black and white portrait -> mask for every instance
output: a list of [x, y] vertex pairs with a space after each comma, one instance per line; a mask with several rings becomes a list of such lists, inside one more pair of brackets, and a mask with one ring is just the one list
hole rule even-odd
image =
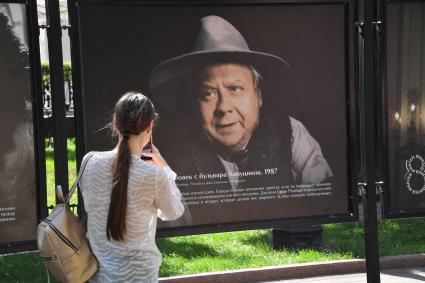
[[230, 188], [235, 189], [241, 186], [251, 186], [241, 172], [262, 170], [269, 168], [277, 168], [276, 178], [283, 184], [298, 184], [320, 183], [331, 177], [332, 172], [318, 144], [301, 122], [290, 116], [274, 115], [263, 109], [263, 97], [268, 95], [261, 87], [274, 77], [285, 76], [286, 69], [290, 67], [284, 59], [270, 54], [250, 50], [243, 36], [226, 20], [218, 16], [211, 15], [199, 19], [199, 30], [191, 51], [162, 63], [152, 72], [151, 79], [152, 96], [166, 107], [172, 103], [176, 112], [185, 109], [179, 115], [181, 125], [190, 125], [182, 136], [186, 139], [178, 151], [172, 150], [166, 155], [177, 156], [170, 161], [181, 175], [227, 172]]
[[[153, 132], [154, 142], [177, 175], [177, 184], [181, 190], [186, 207], [185, 216], [179, 221], [169, 223], [167, 227], [193, 226], [282, 219], [307, 216], [345, 213], [348, 209], [349, 158], [348, 153], [348, 100], [352, 93], [351, 85], [347, 79], [352, 67], [352, 49], [348, 47], [346, 6], [340, 4], [330, 5], [285, 5], [271, 6], [249, 5], [233, 6], [207, 5], [203, 6], [153, 5], [98, 5], [81, 3], [79, 19], [85, 28], [81, 31], [81, 51], [87, 146], [89, 150], [103, 150], [110, 146], [108, 133], [99, 131], [109, 119], [108, 113], [117, 97], [128, 90], [138, 90], [147, 94], [154, 102], [161, 119]], [[120, 15], [116, 22], [109, 24], [103, 20]]]

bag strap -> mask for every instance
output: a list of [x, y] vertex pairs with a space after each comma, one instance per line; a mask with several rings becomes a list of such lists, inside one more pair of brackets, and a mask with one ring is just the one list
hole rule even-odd
[[47, 283], [48, 283], [52, 282], [50, 280], [50, 275], [46, 265], [44, 265], [46, 273], [47, 273]]
[[56, 195], [60, 203], [65, 203], [65, 199], [63, 193], [61, 185], [57, 185], [56, 190]]
[[60, 202], [67, 204], [74, 193], [78, 185], [86, 166], [88, 163], [88, 162], [93, 155], [93, 153], [88, 153], [87, 157], [83, 162], [81, 165], [78, 175], [71, 188], [69, 191], [68, 195], [65, 197], [64, 197], [61, 185], [58, 185], [56, 190], [57, 196]]
[[93, 153], [89, 153], [86, 158], [81, 165], [77, 178], [71, 188], [65, 200], [66, 202], [67, 204], [74, 193], [78, 185], [86, 166], [88, 163], [88, 162], [93, 155]]

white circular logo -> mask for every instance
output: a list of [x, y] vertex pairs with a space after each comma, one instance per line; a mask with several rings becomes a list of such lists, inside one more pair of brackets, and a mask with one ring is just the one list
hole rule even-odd
[[[425, 160], [422, 156], [418, 155], [412, 155], [409, 160], [406, 160], [406, 168], [407, 172], [404, 178], [405, 180], [406, 186], [409, 191], [413, 194], [417, 195], [425, 192]], [[423, 187], [419, 188], [413, 186], [412, 188], [412, 178], [416, 177], [415, 178], [419, 177], [422, 178], [422, 186]]]

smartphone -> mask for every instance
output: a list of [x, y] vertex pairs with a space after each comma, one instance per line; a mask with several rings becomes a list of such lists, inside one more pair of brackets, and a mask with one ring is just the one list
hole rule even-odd
[[152, 145], [152, 136], [151, 134], [149, 142], [145, 145], [142, 151], [141, 159], [144, 160], [152, 160], [152, 157], [147, 156], [143, 155], [143, 152], [147, 152], [151, 153], [153, 152]]

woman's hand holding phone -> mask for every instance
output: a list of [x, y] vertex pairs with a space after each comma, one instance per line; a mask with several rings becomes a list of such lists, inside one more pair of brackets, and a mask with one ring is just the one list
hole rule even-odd
[[158, 149], [152, 143], [151, 146], [151, 152], [143, 152], [143, 155], [151, 158], [151, 160], [145, 160], [162, 168], [169, 166], [161, 155]]

